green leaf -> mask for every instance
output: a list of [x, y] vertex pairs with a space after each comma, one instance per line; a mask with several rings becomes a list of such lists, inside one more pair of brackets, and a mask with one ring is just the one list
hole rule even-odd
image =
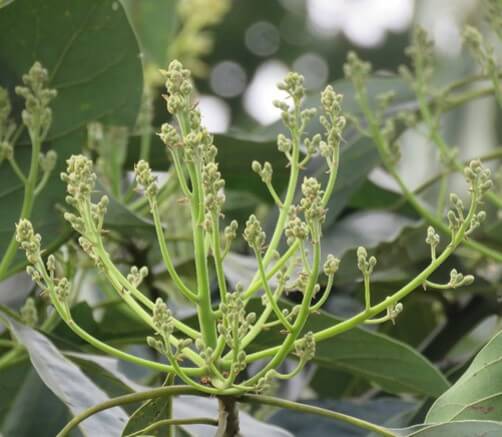
[[[414, 393], [436, 397], [443, 393], [448, 387], [448, 382], [435, 366], [419, 353], [409, 346], [382, 334], [357, 327], [332, 338], [318, 343], [314, 360], [318, 365], [328, 368], [342, 370], [352, 374], [360, 376], [376, 384], [391, 393]], [[318, 315], [311, 315], [303, 331], [317, 332], [340, 323], [341, 319], [323, 312]], [[278, 330], [274, 329], [259, 336], [254, 343], [255, 348], [260, 348], [275, 346], [282, 343], [284, 337]], [[249, 311], [260, 311], [261, 303], [259, 299], [254, 299], [249, 306]], [[286, 307], [286, 303], [282, 303], [281, 307]]]
[[[38, 232], [43, 234], [47, 243], [68, 235], [62, 229], [67, 229], [55, 205], [64, 203], [64, 186], [59, 180], [59, 172], [65, 167], [65, 160], [70, 154], [79, 152], [84, 143], [86, 126], [89, 122], [99, 120], [106, 123], [129, 126], [134, 124], [142, 93], [142, 69], [138, 45], [131, 27], [119, 0], [106, 0], [90, 3], [85, 0], [48, 0], [41, 2], [26, 0], [17, 0], [0, 11], [0, 26], [3, 34], [12, 36], [0, 39], [0, 85], [7, 88], [14, 104], [14, 112], [19, 116], [22, 103], [15, 95], [13, 88], [20, 83], [22, 74], [26, 73], [34, 61], [40, 61], [50, 73], [50, 86], [58, 90], [58, 95], [52, 104], [53, 114], [53, 124], [43, 148], [56, 150], [58, 154], [58, 164], [48, 185], [36, 201], [32, 219]], [[23, 196], [23, 186], [4, 162], [0, 167], [0, 200], [4, 206], [0, 221], [0, 255], [4, 252], [12, 236], [14, 223], [18, 218]], [[16, 148], [15, 156], [24, 170], [29, 166], [31, 149], [25, 134]], [[16, 267], [11, 269], [19, 268], [24, 260], [19, 256]]]
[[20, 437], [54, 437], [70, 418], [67, 407], [50, 391], [30, 365], [28, 360], [0, 371], [0, 435]]
[[478, 354], [461, 378], [433, 404], [426, 417], [426, 423], [436, 423], [460, 420], [480, 419], [487, 420], [501, 420], [502, 398], [502, 381], [500, 377], [502, 370], [502, 331], [499, 331]]
[[[31, 363], [44, 383], [59, 399], [65, 403], [72, 413], [76, 415], [96, 404], [107, 400], [108, 396], [98, 387], [74, 364], [70, 361], [42, 334], [30, 328], [15, 321], [5, 314], [1, 316], [6, 320], [17, 339], [26, 349], [29, 355]], [[123, 427], [127, 417], [121, 408], [116, 408], [94, 415], [79, 425], [85, 434], [92, 435], [117, 435]]]
[[176, 12], [177, 0], [122, 0], [137, 35], [143, 52], [146, 56], [147, 60], [152, 61], [162, 68], [165, 68], [168, 52], [168, 48], [176, 29], [177, 16]]
[[134, 433], [143, 429], [149, 425], [160, 420], [168, 419], [167, 412], [169, 402], [169, 398], [155, 398], [147, 401], [140, 406], [130, 417], [128, 422], [121, 435], [124, 436]]
[[470, 421], [459, 421], [428, 426], [424, 428], [420, 426], [405, 430], [392, 430], [396, 432], [396, 436], [411, 437], [449, 437], [453, 436], [458, 437], [499, 437], [502, 433], [502, 422], [498, 422], [486, 420], [484, 421], [468, 420]]

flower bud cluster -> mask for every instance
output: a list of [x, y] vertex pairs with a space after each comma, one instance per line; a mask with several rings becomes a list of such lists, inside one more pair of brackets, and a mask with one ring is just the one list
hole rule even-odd
[[190, 98], [193, 90], [193, 86], [191, 80], [191, 75], [189, 70], [184, 68], [180, 61], [174, 60], [169, 65], [167, 70], [162, 70], [161, 72], [165, 78], [165, 85], [169, 94], [164, 97], [166, 101], [168, 112], [174, 115], [190, 109]]
[[0, 162], [5, 161], [3, 160], [8, 160], [12, 159], [14, 155], [14, 151], [13, 147], [10, 142], [6, 141], [2, 141], [1, 143], [0, 141]]
[[427, 230], [427, 235], [425, 241], [430, 247], [431, 249], [431, 258], [433, 261], [436, 257], [436, 249], [440, 242], [440, 236], [432, 226], [429, 226]]
[[152, 321], [154, 327], [164, 340], [167, 341], [174, 330], [174, 321], [171, 312], [167, 307], [165, 303], [161, 298], [157, 298], [154, 305], [153, 312]]
[[221, 315], [221, 320], [218, 324], [218, 333], [224, 338], [225, 342], [230, 349], [238, 348], [240, 340], [249, 332], [256, 320], [256, 314], [253, 312], [246, 314], [244, 301], [242, 295], [241, 290], [237, 289], [236, 291], [228, 294], [226, 302], [222, 302], [219, 307]]
[[324, 273], [328, 276], [333, 275], [338, 271], [340, 263], [340, 260], [333, 255], [329, 254], [324, 264], [323, 269]]
[[321, 154], [328, 162], [331, 166], [335, 157], [335, 151], [339, 146], [342, 138], [342, 134], [346, 124], [346, 120], [342, 113], [341, 105], [343, 98], [342, 94], [337, 94], [331, 85], [328, 85], [321, 94], [321, 104], [324, 114], [320, 117], [320, 121], [326, 132], [326, 141], [320, 141], [318, 146]]
[[246, 224], [243, 235], [244, 239], [248, 242], [249, 246], [256, 250], [261, 251], [265, 243], [266, 237], [265, 233], [262, 228], [261, 224], [255, 215], [251, 215], [247, 221]]
[[21, 248], [25, 251], [27, 259], [29, 263], [34, 265], [39, 261], [41, 257], [40, 248], [41, 242], [41, 238], [40, 234], [36, 234], [30, 221], [26, 219], [21, 219], [16, 225], [16, 241], [20, 244]]
[[148, 276], [149, 272], [147, 267], [145, 266], [139, 268], [136, 266], [132, 266], [128, 275], [127, 274], [127, 279], [134, 287], [138, 287], [147, 276]]
[[498, 37], [502, 39], [502, 3], [498, 0], [484, 0], [483, 2], [485, 10], [485, 15], [493, 31], [497, 33]]
[[305, 363], [313, 359], [315, 355], [316, 345], [313, 332], [309, 331], [305, 335], [301, 340], [296, 343], [295, 348], [295, 353], [299, 358], [302, 363]]
[[231, 243], [236, 239], [237, 235], [238, 223], [236, 220], [232, 220], [229, 225], [226, 226], [224, 230], [224, 241], [225, 239], [226, 246], [230, 246]]
[[[419, 80], [419, 85], [414, 83], [414, 87], [418, 85], [424, 87], [428, 85], [427, 83], [430, 79], [434, 70], [434, 44], [423, 27], [417, 26], [413, 34], [411, 46], [406, 49], [406, 54], [411, 58], [414, 70]], [[407, 76], [404, 72], [403, 76], [407, 79]]]
[[357, 250], [357, 263], [358, 269], [362, 272], [364, 276], [370, 276], [373, 272], [375, 266], [376, 266], [377, 262], [376, 258], [372, 255], [368, 260], [368, 255], [367, 251], [364, 247], [360, 246]]
[[264, 183], [269, 184], [271, 183], [272, 179], [273, 170], [271, 165], [268, 161], [263, 164], [263, 165], [258, 162], [256, 160], [252, 162], [252, 170], [259, 175], [261, 179]]
[[305, 177], [301, 187], [303, 196], [300, 202], [300, 208], [304, 213], [306, 221], [310, 224], [314, 223], [321, 224], [325, 221], [326, 214], [326, 210], [323, 206], [322, 199], [323, 192], [320, 184], [314, 177]]
[[344, 73], [346, 78], [351, 80], [354, 84], [356, 90], [362, 90], [365, 86], [367, 80], [371, 72], [372, 68], [369, 62], [362, 61], [355, 52], [352, 51], [348, 54], [346, 63], [344, 65]]
[[220, 22], [231, 7], [231, 0], [186, 0], [177, 3], [177, 15], [180, 21], [181, 30], [177, 33], [177, 37], [174, 42], [170, 45], [170, 57], [182, 59], [185, 64], [191, 69], [194, 74], [201, 76], [207, 74], [207, 65], [199, 58], [210, 53], [213, 45], [213, 39], [210, 32], [205, 29]]
[[52, 112], [48, 104], [55, 98], [57, 94], [56, 90], [47, 88], [47, 83], [49, 79], [47, 70], [43, 68], [39, 62], [35, 62], [27, 74], [22, 75], [22, 80], [25, 86], [17, 86], [15, 90], [18, 95], [22, 96], [25, 100], [25, 108], [22, 112], [22, 118], [23, 122], [28, 128], [32, 132], [41, 139], [45, 138], [52, 121]]
[[498, 74], [497, 71], [497, 66], [493, 47], [487, 44], [481, 33], [475, 28], [471, 26], [467, 26], [464, 31], [463, 35], [464, 41], [473, 56], [481, 66], [485, 74], [490, 75]]
[[394, 324], [396, 319], [403, 310], [405, 306], [400, 302], [398, 302], [388, 307], [387, 308], [387, 315], [388, 319], [392, 321], [393, 325]]
[[143, 160], [141, 160], [135, 164], [135, 170], [134, 168], [137, 183], [144, 189], [146, 195], [150, 202], [152, 202], [157, 194], [158, 190], [156, 179], [152, 173], [149, 163]]
[[67, 161], [67, 168], [66, 172], [61, 174], [61, 178], [67, 185], [67, 191], [69, 195], [67, 198], [67, 202], [73, 206], [79, 203], [90, 201], [90, 196], [94, 189], [96, 180], [96, 176], [93, 170], [93, 165], [90, 159], [82, 155], [72, 155]]
[[12, 108], [8, 93], [6, 89], [0, 87], [0, 162], [5, 159], [10, 159], [13, 154], [13, 148], [11, 142], [13, 133], [14, 133], [16, 125], [10, 118]]
[[40, 160], [39, 162], [41, 170], [45, 173], [51, 173], [54, 169], [56, 165], [57, 159], [57, 154], [54, 150], [50, 150], [46, 152], [48, 153], [42, 154], [40, 156]]
[[178, 132], [175, 127], [168, 123], [163, 123], [161, 127], [161, 131], [158, 135], [167, 147], [172, 149], [178, 147], [182, 145], [182, 141], [180, 136]]
[[450, 273], [450, 279], [448, 283], [448, 286], [453, 289], [461, 287], [471, 285], [474, 281], [475, 279], [473, 275], [464, 275], [456, 270], [457, 269], [452, 269]]
[[308, 226], [298, 215], [300, 208], [292, 206], [289, 213], [288, 220], [286, 224], [285, 230], [285, 234], [288, 244], [291, 245], [297, 239], [302, 240], [306, 240], [310, 233]]
[[27, 267], [26, 271], [39, 286], [44, 290], [48, 287], [52, 286], [56, 296], [61, 303], [65, 303], [70, 294], [71, 285], [68, 279], [64, 277], [58, 278], [55, 277], [56, 267], [56, 260], [54, 256], [49, 256], [47, 262], [47, 268], [51, 284], [45, 283], [44, 268], [43, 261], [41, 255], [41, 238], [40, 234], [35, 233], [32, 225], [30, 221], [26, 219], [22, 219], [16, 225], [16, 240], [25, 252], [27, 260], [30, 265]]
[[224, 204], [225, 200], [224, 190], [225, 183], [218, 168], [218, 163], [211, 161], [204, 165], [202, 169], [202, 182], [204, 190], [204, 202], [206, 213], [210, 218], [213, 213], [219, 214]]
[[[277, 84], [278, 89], [286, 92], [293, 102], [292, 107], [285, 101], [281, 101], [277, 100], [273, 101], [274, 106], [281, 110], [281, 118], [285, 126], [292, 132], [300, 134], [315, 114], [315, 109], [312, 108], [301, 110], [300, 109], [305, 96], [304, 77], [297, 73], [289, 72], [281, 83]], [[278, 148], [285, 153], [289, 147], [283, 135], [278, 142]]]
[[[93, 243], [88, 239], [82, 236], [80, 236], [78, 240], [80, 246], [86, 255], [91, 259], [98, 269], [103, 270], [104, 270], [104, 265], [102, 261], [97, 254], [94, 247]], [[79, 231], [77, 230], [77, 232], [81, 232]]]

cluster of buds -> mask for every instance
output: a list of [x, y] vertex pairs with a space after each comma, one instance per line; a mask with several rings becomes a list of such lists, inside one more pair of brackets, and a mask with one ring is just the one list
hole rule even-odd
[[484, 3], [485, 15], [493, 31], [497, 33], [498, 37], [502, 39], [502, 3], [498, 0], [484, 0], [483, 3]]
[[340, 263], [340, 260], [333, 255], [332, 254], [328, 254], [328, 255], [325, 262], [323, 266], [323, 270], [326, 276], [330, 276], [334, 275], [338, 271]]
[[460, 288], [459, 287], [471, 285], [474, 281], [474, 279], [475, 279], [473, 275], [464, 275], [456, 270], [457, 269], [452, 269], [450, 273], [450, 279], [448, 283], [448, 287], [453, 288], [451, 289]]
[[190, 71], [184, 68], [180, 62], [175, 60], [169, 64], [168, 70], [162, 70], [161, 72], [165, 78], [165, 85], [169, 94], [164, 97], [167, 104], [167, 110], [172, 114], [176, 114], [190, 109], [191, 102], [190, 101], [193, 89]]
[[185, 65], [189, 67], [195, 75], [202, 76], [207, 73], [207, 65], [200, 59], [202, 55], [207, 55], [211, 51], [213, 44], [213, 38], [206, 28], [219, 23], [231, 7], [231, 0], [185, 0], [177, 4], [177, 16], [179, 17], [181, 29], [175, 40], [170, 46], [170, 58], [175, 58], [182, 59]]
[[346, 78], [352, 81], [356, 90], [360, 90], [364, 88], [372, 69], [371, 63], [364, 61], [363, 62], [355, 52], [352, 51], [348, 54], [346, 63], [344, 65], [344, 74]]
[[70, 283], [67, 278], [63, 277], [59, 278], [55, 278], [56, 261], [54, 256], [49, 256], [46, 265], [44, 265], [41, 254], [41, 238], [40, 234], [34, 232], [33, 226], [30, 221], [26, 219], [22, 219], [16, 225], [16, 240], [20, 245], [21, 248], [25, 253], [29, 265], [26, 270], [35, 282], [39, 285], [42, 290], [46, 290], [49, 285], [46, 281], [50, 281], [50, 286], [53, 287], [57, 299], [62, 303], [66, 302], [70, 294], [71, 288]]
[[305, 363], [313, 359], [315, 355], [316, 345], [314, 337], [313, 332], [309, 331], [305, 335], [301, 340], [296, 343], [295, 348], [295, 353], [299, 358], [301, 363]]
[[368, 260], [368, 255], [367, 251], [364, 247], [360, 246], [357, 250], [357, 264], [358, 268], [365, 277], [369, 277], [373, 272], [375, 266], [376, 266], [377, 262], [376, 258], [372, 255]]
[[243, 234], [244, 239], [248, 242], [249, 246], [258, 251], [261, 251], [265, 243], [266, 239], [266, 235], [262, 228], [261, 224], [255, 215], [251, 215], [247, 221], [245, 227]]
[[308, 237], [310, 233], [308, 225], [298, 216], [299, 208], [293, 206], [291, 208], [285, 230], [285, 234], [288, 244], [291, 245], [294, 241], [298, 239], [303, 241]]
[[135, 164], [135, 175], [137, 183], [141, 186], [150, 202], [153, 201], [158, 191], [158, 188], [155, 176], [153, 174], [149, 164], [145, 160], [141, 160]]
[[464, 31], [463, 35], [464, 41], [473, 56], [481, 66], [485, 74], [490, 75], [497, 75], [497, 66], [493, 48], [487, 43], [481, 33], [475, 28], [471, 26], [467, 26]]
[[240, 341], [251, 329], [256, 320], [256, 314], [253, 312], [246, 314], [245, 305], [241, 290], [238, 288], [234, 292], [228, 294], [226, 302], [221, 302], [219, 308], [221, 315], [221, 319], [218, 325], [218, 331], [225, 341], [228, 347], [232, 350], [238, 350]]
[[21, 219], [16, 225], [16, 240], [20, 245], [21, 248], [25, 251], [28, 262], [33, 265], [37, 263], [40, 259], [41, 255], [40, 251], [41, 249], [41, 238], [40, 234], [34, 232], [33, 226], [30, 221], [25, 219]]
[[10, 117], [12, 108], [8, 93], [6, 89], [0, 87], [0, 162], [5, 159], [10, 159], [13, 154], [13, 148], [11, 142], [16, 126]]
[[[491, 174], [489, 169], [482, 167], [480, 161], [474, 160], [469, 163], [464, 170], [464, 175], [469, 187], [470, 192], [474, 203], [473, 208], [482, 204], [483, 198], [487, 192], [493, 187], [493, 183], [490, 178]], [[448, 211], [447, 216], [450, 230], [453, 236], [457, 234], [460, 229], [464, 224], [466, 219], [464, 212], [464, 205], [460, 198], [453, 193], [450, 197], [452, 208]], [[486, 212], [482, 210], [474, 213], [467, 224], [464, 235], [468, 236], [486, 219]]]
[[[285, 101], [276, 100], [272, 103], [281, 111], [281, 118], [285, 126], [298, 138], [304, 130], [306, 126], [316, 114], [316, 109], [312, 108], [300, 109], [305, 96], [304, 78], [301, 74], [289, 72], [286, 76], [284, 80], [277, 85], [278, 89], [286, 92], [288, 96], [292, 99], [292, 107]], [[278, 142], [279, 150], [286, 152], [288, 148], [287, 143], [284, 142], [285, 137], [279, 137]]]
[[335, 158], [335, 152], [339, 146], [342, 138], [342, 133], [346, 124], [346, 120], [342, 113], [341, 103], [343, 99], [342, 95], [335, 92], [332, 86], [328, 85], [321, 94], [321, 103], [324, 113], [320, 118], [320, 122], [326, 131], [326, 141], [321, 141], [319, 144], [319, 150], [322, 156], [327, 160], [330, 167], [336, 163], [332, 162]]
[[138, 287], [147, 276], [148, 276], [149, 272], [147, 267], [143, 265], [140, 269], [136, 266], [132, 266], [128, 275], [127, 274], [127, 279], [134, 287]]
[[180, 135], [179, 134], [175, 127], [168, 123], [163, 123], [160, 131], [158, 135], [167, 147], [171, 149], [178, 147], [182, 144]]
[[25, 108], [22, 112], [22, 118], [23, 122], [28, 128], [32, 135], [41, 139], [45, 138], [52, 121], [52, 111], [48, 104], [55, 98], [57, 94], [56, 90], [47, 88], [47, 83], [49, 79], [47, 70], [43, 68], [40, 63], [35, 62], [27, 74], [22, 76], [22, 80], [25, 86], [17, 86], [15, 90], [18, 95], [22, 96], [25, 100]]
[[237, 235], [238, 223], [236, 220], [232, 220], [224, 229], [224, 234], [225, 248], [229, 248], [232, 242], [236, 239]]
[[304, 213], [306, 221], [312, 226], [313, 223], [322, 224], [325, 220], [326, 214], [326, 210], [323, 206], [322, 199], [323, 192], [320, 183], [313, 177], [306, 177], [303, 182], [301, 188], [303, 196], [300, 202], [300, 208]]
[[93, 164], [90, 159], [82, 155], [72, 155], [67, 161], [67, 171], [61, 174], [62, 181], [66, 183], [68, 195], [66, 198], [67, 203], [73, 206], [89, 201], [91, 194], [94, 190], [96, 181], [96, 176], [93, 169]]
[[202, 169], [202, 182], [204, 189], [204, 202], [209, 221], [213, 213], [219, 214], [225, 201], [225, 196], [223, 190], [225, 183], [218, 168], [218, 164], [213, 161], [204, 165]]
[[411, 46], [406, 49], [406, 54], [411, 58], [416, 78], [408, 71], [406, 67], [401, 67], [400, 70], [402, 77], [414, 86], [418, 86], [425, 87], [429, 86], [428, 82], [433, 74], [435, 61], [434, 58], [434, 44], [423, 27], [417, 26], [413, 34]]
[[264, 183], [269, 184], [271, 183], [272, 179], [273, 170], [271, 165], [270, 162], [266, 162], [262, 165], [257, 161], [253, 161], [252, 164], [252, 170], [259, 175], [261, 179]]
[[56, 165], [57, 159], [57, 154], [54, 150], [50, 150], [45, 153], [46, 154], [41, 154], [39, 164], [40, 162], [40, 167], [43, 173], [51, 173], [54, 169]]
[[427, 230], [427, 235], [425, 241], [430, 247], [431, 251], [431, 259], [434, 260], [436, 259], [436, 249], [440, 242], [440, 236], [432, 226], [429, 226]]

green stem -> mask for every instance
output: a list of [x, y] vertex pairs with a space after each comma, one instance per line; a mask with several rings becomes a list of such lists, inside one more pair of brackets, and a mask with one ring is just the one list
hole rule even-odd
[[[476, 199], [472, 199], [469, 212], [464, 222], [455, 237], [440, 255], [433, 261], [412, 280], [392, 295], [383, 301], [371, 307], [368, 311], [364, 311], [352, 317], [329, 328], [319, 331], [314, 334], [314, 338], [317, 342], [325, 340], [333, 337], [354, 328], [360, 324], [386, 310], [389, 306], [397, 303], [424, 283], [429, 277], [456, 249], [462, 242], [466, 228], [475, 213], [475, 209]], [[252, 362], [262, 359], [280, 352], [283, 346], [276, 346], [248, 355], [245, 361]]]
[[15, 173], [23, 184], [26, 184], [27, 180], [26, 177], [18, 165], [16, 159], [13, 157], [11, 157], [8, 161], [12, 168]]
[[65, 437], [77, 426], [83, 421], [92, 415], [111, 408], [129, 404], [162, 397], [182, 395], [195, 395], [200, 394], [193, 387], [179, 385], [177, 386], [162, 387], [142, 392], [125, 395], [110, 399], [94, 406], [84, 411], [76, 416], [58, 433], [56, 437]]
[[[366, 118], [370, 128], [370, 132], [380, 154], [383, 163], [388, 172], [395, 180], [398, 184], [405, 198], [418, 213], [427, 221], [433, 225], [444, 234], [448, 235], [450, 233], [448, 226], [421, 204], [415, 195], [407, 187], [391, 163], [389, 163], [387, 155], [388, 145], [380, 130], [379, 124], [370, 108], [366, 93], [357, 91], [357, 99]], [[502, 262], [502, 253], [478, 242], [470, 240], [464, 240], [463, 244], [468, 247], [497, 262]]]
[[[125, 437], [133, 437], [146, 435], [150, 435], [148, 433], [162, 427], [166, 426], [170, 429], [174, 429], [174, 426], [191, 425], [206, 425], [217, 426], [218, 422], [216, 419], [200, 417], [195, 418], [181, 419], [166, 419], [158, 421], [134, 433], [126, 435]], [[167, 436], [170, 437], [174, 434], [169, 435], [169, 430]]]
[[[31, 160], [29, 172], [24, 189], [24, 196], [19, 220], [29, 218], [32, 212], [35, 195], [35, 191], [38, 179], [39, 161], [42, 140], [37, 133], [30, 129], [29, 131], [32, 145], [31, 154]], [[5, 279], [9, 268], [15, 256], [18, 245], [13, 234], [0, 263], [0, 280]]]
[[[281, 346], [277, 347], [272, 358], [263, 368], [247, 381], [248, 385], [257, 381], [271, 369], [275, 369], [286, 358], [304, 327], [306, 321], [310, 312], [310, 307], [314, 290], [317, 282], [320, 268], [320, 259], [321, 255], [320, 246], [320, 225], [314, 224], [311, 228], [311, 236], [313, 243], [313, 259], [312, 268], [302, 301], [299, 313], [295, 321], [291, 330], [285, 339]], [[250, 357], [257, 354], [251, 354], [246, 357], [246, 361], [250, 362]]]
[[257, 259], [259, 272], [261, 276], [263, 285], [267, 298], [267, 304], [271, 306], [274, 312], [277, 317], [281, 322], [286, 329], [290, 332], [292, 331], [293, 327], [286, 318], [279, 307], [276, 298], [275, 298], [268, 282], [264, 268], [263, 261], [259, 249], [255, 247], [254, 249]]
[[197, 295], [186, 286], [178, 274], [175, 268], [167, 246], [158, 208], [157, 202], [153, 201], [151, 204], [151, 210], [156, 231], [162, 258], [169, 274], [182, 294], [190, 301], [194, 303], [198, 300]]
[[224, 270], [223, 262], [223, 258], [221, 249], [220, 234], [220, 229], [219, 218], [217, 213], [213, 213], [212, 216], [213, 232], [212, 251], [215, 269], [217, 278], [220, 297], [221, 302], [226, 303], [228, 293]]
[[240, 402], [249, 403], [254, 403], [262, 405], [268, 405], [288, 409], [302, 413], [309, 414], [313, 414], [344, 422], [362, 429], [370, 431], [386, 437], [396, 437], [396, 435], [388, 429], [364, 420], [360, 419], [338, 412], [314, 406], [286, 400], [269, 396], [254, 394], [245, 394], [239, 400]]

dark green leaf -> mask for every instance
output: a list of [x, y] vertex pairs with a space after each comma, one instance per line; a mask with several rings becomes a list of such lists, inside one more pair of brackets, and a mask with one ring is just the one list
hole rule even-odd
[[[65, 237], [63, 221], [55, 205], [64, 203], [63, 185], [59, 180], [59, 173], [64, 167], [64, 161], [70, 154], [79, 152], [84, 143], [86, 125], [92, 121], [100, 120], [106, 123], [130, 126], [134, 124], [142, 92], [142, 69], [137, 42], [120, 2], [111, 0], [90, 3], [85, 0], [49, 0], [41, 2], [33, 2], [29, 0], [18, 0], [0, 11], [0, 26], [3, 34], [11, 37], [0, 39], [0, 85], [5, 86], [14, 100], [14, 111], [19, 115], [22, 102], [14, 97], [13, 87], [20, 83], [22, 74], [26, 73], [34, 61], [40, 61], [50, 73], [50, 86], [58, 90], [58, 95], [53, 104], [53, 123], [44, 148], [57, 150], [59, 156], [58, 165], [48, 185], [36, 202], [33, 215], [36, 230], [44, 235], [46, 243], [54, 243], [58, 238]], [[23, 197], [23, 186], [5, 163], [0, 166], [0, 199], [5, 207], [0, 219], [0, 254], [4, 252], [13, 232], [13, 226], [18, 217]], [[16, 150], [16, 158], [24, 170], [29, 166], [31, 151], [25, 134]], [[23, 262], [20, 255], [18, 262]]]

